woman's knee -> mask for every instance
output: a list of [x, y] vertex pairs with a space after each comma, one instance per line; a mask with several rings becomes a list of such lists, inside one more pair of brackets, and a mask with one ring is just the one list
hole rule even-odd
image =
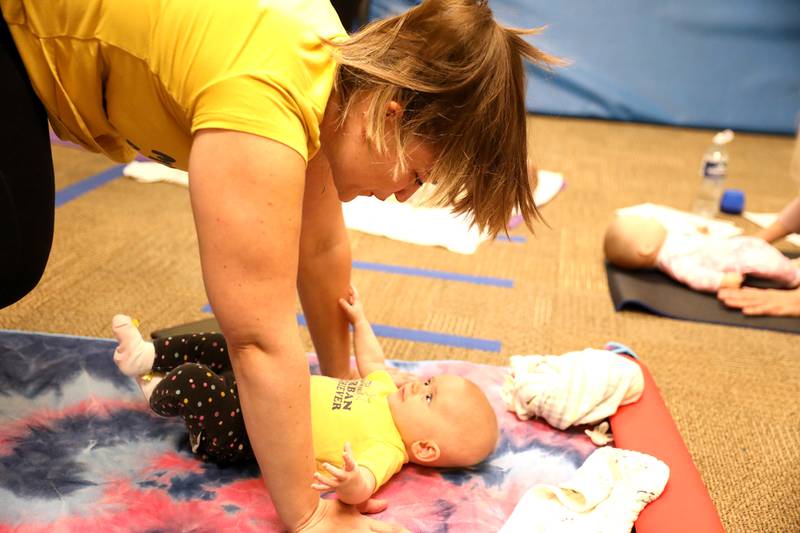
[[13, 182], [7, 174], [0, 170], [0, 253], [4, 259], [0, 263], [0, 308], [13, 304], [33, 290], [42, 278], [49, 257], [53, 235], [53, 199], [51, 191], [45, 191], [39, 202], [29, 196], [37, 196], [37, 192]]

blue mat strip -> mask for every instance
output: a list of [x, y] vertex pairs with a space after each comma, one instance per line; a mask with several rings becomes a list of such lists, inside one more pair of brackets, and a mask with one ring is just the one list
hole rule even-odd
[[[378, 324], [371, 324], [376, 336], [418, 342], [443, 345], [460, 348], [497, 352], [501, 352], [502, 344], [500, 341], [476, 338], [419, 330], [404, 328]], [[307, 326], [305, 318], [302, 314], [297, 314], [298, 325]]]
[[360, 261], [352, 261], [353, 268], [391, 273], [434, 278], [441, 279], [502, 287], [509, 288], [513, 288], [513, 280], [483, 276], [475, 276], [451, 272], [393, 265]]
[[[377, 324], [371, 324], [377, 337], [391, 338], [415, 342], [419, 342], [461, 348], [494, 352], [500, 352], [502, 348], [502, 342], [495, 340], [470, 337], [420, 330]], [[297, 321], [300, 326], [306, 327], [307, 323], [303, 314], [297, 313]], [[201, 311], [208, 313], [212, 312], [210, 305], [206, 304]]]
[[55, 207], [59, 207], [68, 202], [86, 193], [99, 187], [112, 180], [122, 176], [122, 171], [125, 165], [117, 165], [106, 170], [100, 173], [75, 183], [56, 192], [55, 201]]

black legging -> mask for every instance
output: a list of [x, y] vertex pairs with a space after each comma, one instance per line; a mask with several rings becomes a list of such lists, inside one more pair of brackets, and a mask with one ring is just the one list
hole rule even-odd
[[220, 333], [197, 333], [158, 339], [154, 342], [155, 348], [154, 371], [166, 374], [150, 396], [150, 408], [161, 416], [181, 416], [187, 426], [193, 451], [203, 459], [221, 463], [248, 461], [254, 458], [246, 433], [235, 380], [232, 372], [225, 339]]
[[0, 18], [0, 106], [0, 229], [0, 308], [8, 306], [22, 298], [34, 288], [43, 274], [50, 251], [53, 233], [55, 185], [46, 111], [33, 89], [29, 78], [4, 19]]

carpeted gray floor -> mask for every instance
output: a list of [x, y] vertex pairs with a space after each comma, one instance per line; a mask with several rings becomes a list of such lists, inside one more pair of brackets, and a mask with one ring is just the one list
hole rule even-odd
[[[501, 353], [451, 348], [399, 340], [383, 340], [388, 356], [403, 359], [456, 358], [502, 365], [514, 353], [561, 353], [616, 340], [633, 347], [651, 369], [729, 532], [800, 531], [800, 420], [797, 389], [800, 372], [800, 339], [794, 335], [677, 321], [632, 312], [614, 313], [602, 264], [601, 237], [614, 208], [649, 201], [687, 209], [697, 188], [700, 158], [714, 132], [594, 121], [532, 117], [531, 145], [540, 168], [564, 172], [568, 187], [542, 210], [548, 225], [538, 225], [535, 237], [517, 229], [513, 234], [527, 237], [527, 243], [497, 242], [484, 245], [474, 256], [462, 256], [437, 248], [418, 247], [351, 232], [354, 260], [513, 279], [514, 288], [494, 287], [355, 269], [354, 278], [373, 323], [502, 341]], [[168, 184], [145, 185], [119, 178], [57, 209], [55, 242], [48, 269], [39, 287], [24, 301], [0, 312], [0, 328], [108, 337], [111, 315], [122, 311], [139, 318], [147, 331], [207, 317], [187, 190]], [[792, 138], [740, 133], [730, 148], [729, 186], [745, 189], [750, 210], [777, 211], [798, 192], [788, 175]], [[54, 146], [59, 188], [114, 165], [100, 157], [62, 146]], [[755, 227], [739, 218], [735, 219], [749, 232]]]

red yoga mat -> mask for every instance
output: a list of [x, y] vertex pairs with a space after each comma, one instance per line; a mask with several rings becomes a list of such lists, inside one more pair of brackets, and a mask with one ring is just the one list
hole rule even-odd
[[645, 382], [643, 395], [637, 402], [621, 407], [610, 419], [615, 445], [620, 448], [638, 451], [654, 456], [668, 465], [670, 469], [670, 476], [662, 495], [643, 509], [635, 523], [636, 533], [671, 533], [677, 530], [695, 533], [725, 533], [714, 505], [669, 411], [652, 377], [644, 364], [636, 360], [642, 370]]

